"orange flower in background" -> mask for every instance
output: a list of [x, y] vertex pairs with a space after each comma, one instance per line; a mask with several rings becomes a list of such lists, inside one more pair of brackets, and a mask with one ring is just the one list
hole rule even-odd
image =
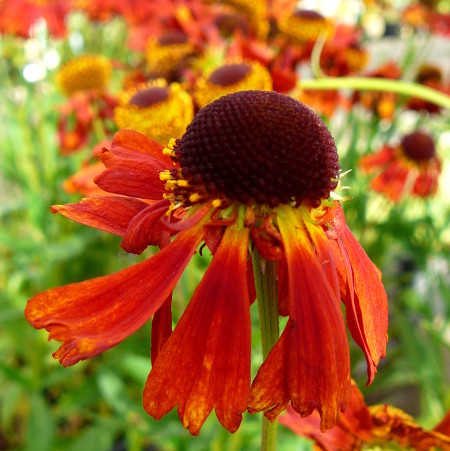
[[[359, 91], [354, 94], [354, 102], [360, 102], [363, 106], [377, 115], [382, 119], [386, 119], [388, 120], [392, 119], [397, 103], [397, 97], [396, 93], [386, 92]], [[390, 61], [368, 74], [369, 77], [393, 79], [395, 80], [401, 78], [401, 73], [400, 69], [396, 63]]]
[[116, 15], [120, 13], [120, 7], [116, 0], [72, 0], [72, 8], [75, 10], [79, 10], [84, 12], [88, 15], [91, 20], [104, 22], [112, 19]]
[[289, 405], [285, 412], [278, 420], [298, 435], [309, 438], [315, 441], [314, 449], [328, 451], [353, 451], [365, 449], [400, 449], [409, 449], [417, 451], [428, 451], [437, 448], [443, 450], [450, 450], [450, 411], [445, 417], [442, 422], [431, 431], [427, 431], [417, 424], [412, 417], [401, 410], [386, 404], [368, 407], [365, 403], [363, 397], [353, 380], [350, 401], [346, 411], [338, 415], [335, 427], [325, 432], [320, 432], [320, 418], [315, 413], [307, 418], [301, 418]]
[[118, 6], [122, 15], [127, 23], [127, 28], [129, 33], [128, 46], [134, 50], [145, 51], [146, 46], [149, 39], [157, 38], [167, 33], [177, 32], [181, 32], [188, 36], [192, 42], [199, 46], [201, 42], [205, 37], [203, 33], [208, 34], [206, 29], [209, 23], [213, 22], [214, 18], [217, 13], [217, 5], [208, 5], [202, 0], [122, 0]]
[[268, 91], [272, 90], [272, 82], [270, 74], [267, 69], [256, 61], [243, 60], [237, 59], [227, 61], [222, 65], [211, 70], [197, 80], [194, 88], [193, 95], [195, 102], [200, 108], [225, 95], [239, 91], [252, 90], [263, 90]]
[[362, 157], [360, 165], [367, 173], [376, 174], [370, 184], [375, 191], [383, 193], [396, 203], [404, 197], [410, 195], [421, 197], [427, 197], [436, 193], [438, 186], [438, 178], [441, 171], [441, 163], [437, 156], [434, 142], [431, 136], [421, 131], [417, 131], [403, 137], [399, 145], [395, 146], [385, 146], [377, 153]]
[[368, 51], [362, 47], [361, 40], [362, 30], [358, 28], [345, 25], [337, 25], [333, 38], [325, 43], [320, 56], [320, 67], [327, 76], [346, 76], [353, 73], [359, 72], [364, 69], [369, 59]]
[[46, 22], [49, 34], [54, 37], [59, 38], [64, 37], [66, 33], [65, 19], [69, 12], [70, 4], [70, 0], [0, 0], [0, 32], [20, 36], [26, 38], [30, 37], [30, 28], [34, 25], [37, 20], [42, 19]]
[[[118, 344], [152, 318], [152, 367], [144, 391], [144, 409], [158, 420], [176, 406], [183, 425], [196, 435], [213, 408], [222, 425], [233, 433], [240, 425], [243, 411], [264, 411], [271, 421], [290, 403], [304, 416], [318, 409], [323, 429], [333, 427], [338, 410], [344, 410], [350, 395], [350, 367], [347, 337], [340, 301], [344, 301], [348, 328], [367, 358], [368, 384], [373, 380], [379, 360], [385, 355], [387, 336], [387, 300], [378, 271], [348, 229], [340, 204], [329, 197], [338, 184], [339, 162], [333, 138], [319, 117], [298, 101], [274, 92], [242, 91], [219, 98], [199, 111], [181, 139], [171, 140], [167, 148], [134, 131], [120, 131], [115, 135], [111, 148], [100, 155], [107, 169], [95, 179], [98, 187], [112, 194], [85, 198], [80, 203], [56, 206], [52, 209], [78, 222], [122, 236], [121, 248], [140, 255], [149, 245], [160, 245], [162, 250], [144, 261], [111, 275], [44, 291], [28, 301], [25, 314], [32, 326], [49, 330], [49, 338], [63, 342], [54, 355], [65, 367], [90, 358]], [[285, 330], [260, 368], [252, 385], [250, 378], [251, 329], [249, 311], [253, 279], [249, 257], [257, 250], [263, 259], [278, 261], [279, 312], [289, 317]], [[173, 332], [170, 308], [171, 292], [201, 242], [211, 250], [213, 259]]]
[[87, 196], [106, 194], [108, 194], [100, 188], [98, 186], [93, 180], [104, 171], [104, 164], [100, 161], [99, 156], [105, 147], [111, 147], [111, 140], [106, 140], [98, 143], [92, 150], [89, 158], [82, 165], [81, 169], [64, 181], [63, 187], [64, 191], [70, 194], [78, 193]]
[[118, 105], [114, 111], [115, 122], [119, 128], [135, 130], [159, 142], [168, 142], [171, 137], [177, 138], [181, 137], [194, 115], [194, 107], [192, 97], [177, 83], [168, 84], [165, 80], [159, 79], [144, 83], [124, 91], [118, 95]]

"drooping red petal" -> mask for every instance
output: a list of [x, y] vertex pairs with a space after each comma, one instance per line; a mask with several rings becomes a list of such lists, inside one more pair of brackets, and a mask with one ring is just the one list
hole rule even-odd
[[141, 134], [130, 130], [121, 130], [114, 137], [110, 151], [103, 152], [100, 156], [107, 169], [103, 173], [96, 177], [95, 181], [100, 188], [106, 191], [118, 194], [146, 199], [161, 200], [164, 192], [164, 184], [159, 178], [160, 171], [173, 167], [173, 163], [168, 156], [162, 153], [163, 146]]
[[52, 206], [51, 209], [53, 213], [57, 212], [68, 218], [85, 225], [109, 232], [121, 236], [125, 233], [132, 219], [150, 204], [137, 199], [118, 196], [93, 196], [88, 198], [82, 199], [79, 203]]
[[352, 336], [366, 355], [368, 378], [367, 384], [372, 383], [380, 358], [384, 357], [386, 353], [388, 318], [388, 306], [386, 293], [382, 284], [378, 269], [371, 261], [347, 226], [342, 208], [338, 204], [332, 223], [337, 246], [333, 246], [333, 259], [338, 262], [338, 267], [340, 271], [340, 277], [345, 285], [344, 290], [341, 295], [346, 307], [347, 323]]
[[64, 342], [54, 355], [66, 367], [98, 354], [114, 346], [142, 326], [165, 301], [194, 253], [202, 237], [203, 222], [183, 232], [169, 245], [149, 259], [111, 275], [48, 290], [33, 297], [26, 306], [25, 315], [28, 321], [36, 328], [45, 328], [49, 333], [49, 338]]
[[[285, 249], [288, 272], [289, 302], [289, 313], [290, 319], [279, 341], [274, 347], [260, 369], [253, 383], [249, 409], [252, 412], [270, 409], [265, 415], [272, 420], [284, 407], [290, 399], [295, 410], [304, 416], [311, 414], [314, 409], [318, 410], [322, 418], [322, 430], [332, 427], [335, 422], [337, 411], [346, 407], [350, 393], [350, 375], [349, 352], [345, 327], [340, 307], [340, 302], [333, 291], [307, 234], [299, 210], [286, 206], [279, 206], [278, 211], [278, 221]], [[277, 390], [271, 390], [270, 385], [277, 377], [284, 381], [284, 386], [279, 385]]]
[[121, 242], [121, 247], [128, 252], [140, 254], [150, 245], [158, 245], [165, 239], [164, 235], [170, 234], [162, 227], [161, 219], [166, 213], [170, 205], [170, 200], [165, 199], [149, 206], [137, 214], [130, 222]]
[[246, 275], [247, 259], [248, 230], [244, 228], [240, 230], [235, 226], [229, 226], [217, 251], [205, 275], [199, 285], [178, 324], [157, 358], [148, 378], [144, 392], [144, 409], [158, 420], [177, 405], [179, 415], [183, 424], [192, 434], [197, 435], [212, 409], [215, 408], [218, 419], [226, 429], [232, 432], [236, 431], [242, 419], [242, 412], [246, 410], [250, 383], [250, 322]]

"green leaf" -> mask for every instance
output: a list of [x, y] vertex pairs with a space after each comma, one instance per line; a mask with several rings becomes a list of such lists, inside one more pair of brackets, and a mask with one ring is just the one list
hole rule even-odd
[[54, 441], [55, 429], [55, 425], [49, 408], [44, 399], [40, 394], [35, 393], [31, 395], [30, 404], [30, 414], [28, 418], [26, 437], [26, 445], [25, 449], [28, 451], [43, 450], [51, 450]]

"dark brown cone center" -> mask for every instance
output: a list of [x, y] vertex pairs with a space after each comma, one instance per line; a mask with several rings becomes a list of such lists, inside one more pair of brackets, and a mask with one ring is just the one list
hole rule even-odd
[[129, 104], [134, 105], [140, 108], [148, 107], [156, 103], [163, 101], [167, 99], [169, 94], [168, 87], [153, 87], [138, 92], [130, 99]]
[[224, 197], [244, 203], [253, 202], [274, 207], [279, 204], [295, 201], [299, 204], [305, 200], [315, 204], [328, 197], [337, 184], [339, 165], [337, 153], [333, 138], [323, 122], [312, 110], [290, 97], [275, 92], [255, 91], [241, 91], [220, 98], [200, 110], [181, 139], [177, 141], [174, 153], [181, 166], [183, 178], [189, 181], [190, 186], [202, 185], [212, 197]]
[[249, 65], [243, 63], [241, 64], [231, 64], [225, 65], [219, 68], [212, 73], [208, 79], [210, 83], [220, 86], [228, 86], [238, 82], [242, 80], [251, 69]]
[[435, 145], [433, 139], [427, 134], [423, 132], [418, 131], [410, 134], [403, 137], [401, 144], [403, 150], [406, 156], [415, 161], [419, 161], [428, 160], [434, 157], [435, 153]]
[[325, 18], [321, 14], [315, 11], [311, 10], [301, 9], [299, 9], [295, 11], [293, 15], [296, 17], [303, 19], [314, 20], [322, 20]]
[[181, 44], [186, 43], [188, 39], [186, 34], [180, 31], [171, 31], [173, 32], [167, 33], [158, 38], [158, 43], [162, 46], [177, 44]]
[[231, 36], [234, 32], [238, 31], [242, 32], [244, 36], [248, 36], [248, 26], [246, 20], [241, 16], [237, 14], [224, 13], [219, 15], [218, 15], [214, 21], [214, 23], [217, 27], [220, 33], [225, 36]]

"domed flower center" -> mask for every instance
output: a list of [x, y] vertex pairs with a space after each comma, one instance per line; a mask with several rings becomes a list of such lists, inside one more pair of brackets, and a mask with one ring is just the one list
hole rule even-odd
[[178, 31], [173, 31], [169, 33], [167, 33], [158, 38], [158, 43], [162, 46], [178, 44], [182, 44], [186, 43], [188, 39], [186, 35], [182, 32]]
[[130, 99], [129, 104], [134, 105], [140, 108], [148, 107], [156, 103], [163, 101], [167, 99], [169, 94], [167, 87], [153, 87], [148, 89], [142, 90], [138, 92]]
[[419, 161], [428, 160], [434, 157], [435, 153], [435, 145], [433, 139], [427, 134], [423, 132], [418, 131], [405, 136], [403, 138], [401, 142], [401, 146], [406, 156], [415, 161]]
[[423, 84], [432, 82], [437, 83], [442, 83], [442, 73], [440, 69], [436, 67], [427, 65], [420, 68], [416, 78], [416, 82]]
[[220, 98], [201, 109], [188, 127], [182, 138], [176, 141], [172, 154], [173, 158], [180, 163], [181, 169], [178, 180], [182, 179], [190, 193], [203, 191], [202, 198], [236, 200], [242, 203], [254, 202], [274, 207], [281, 203], [301, 202], [306, 201], [315, 204], [328, 196], [337, 185], [339, 166], [337, 152], [333, 138], [321, 119], [307, 107], [290, 97], [267, 91], [241, 91]]
[[299, 9], [295, 11], [293, 15], [296, 17], [303, 19], [312, 20], [323, 20], [324, 18], [321, 14], [317, 12], [312, 10]]
[[208, 79], [210, 83], [221, 86], [228, 86], [238, 82], [244, 78], [245, 76], [252, 68], [248, 65], [243, 63], [241, 64], [231, 64], [225, 65], [219, 68], [212, 73]]
[[222, 13], [215, 18], [214, 23], [217, 27], [220, 33], [225, 36], [230, 36], [236, 31], [240, 30], [244, 36], [248, 36], [248, 26], [246, 20], [241, 15], [228, 13]]

